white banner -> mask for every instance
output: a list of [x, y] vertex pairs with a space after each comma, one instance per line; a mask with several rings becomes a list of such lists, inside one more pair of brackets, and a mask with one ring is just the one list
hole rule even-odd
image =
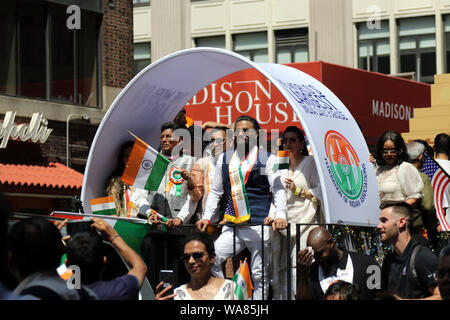
[[257, 64], [233, 52], [214, 48], [195, 48], [177, 52], [161, 59], [150, 65], [138, 74], [122, 91], [111, 106], [100, 125], [91, 147], [83, 182], [82, 197], [85, 212], [90, 213], [89, 199], [104, 196], [108, 177], [115, 168], [119, 149], [124, 142], [130, 139], [128, 129], [157, 149], [159, 145], [160, 125], [171, 120], [196, 93], [212, 82], [232, 73], [249, 68], [255, 68], [270, 80], [277, 87], [294, 109], [301, 123], [312, 149], [319, 174], [324, 200], [323, 205], [327, 223], [339, 223], [376, 226], [379, 213], [379, 198], [373, 166], [368, 162], [369, 151], [363, 136], [355, 120], [340, 100], [320, 82], [299, 70], [276, 64]]

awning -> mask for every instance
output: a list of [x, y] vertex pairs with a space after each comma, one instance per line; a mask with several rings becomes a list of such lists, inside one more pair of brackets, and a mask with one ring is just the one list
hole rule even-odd
[[44, 164], [10, 164], [0, 163], [0, 181], [3, 191], [29, 192], [36, 191], [50, 193], [79, 193], [81, 190], [83, 178], [82, 174], [58, 162], [51, 162]]

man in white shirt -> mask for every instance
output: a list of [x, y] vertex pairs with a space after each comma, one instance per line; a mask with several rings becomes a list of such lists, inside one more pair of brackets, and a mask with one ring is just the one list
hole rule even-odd
[[[287, 228], [286, 211], [286, 194], [278, 172], [273, 172], [273, 166], [277, 157], [257, 147], [259, 125], [253, 117], [241, 116], [235, 121], [235, 141], [234, 150], [224, 153], [217, 161], [216, 172], [211, 186], [211, 190], [207, 200], [203, 218], [197, 222], [197, 227], [200, 231], [204, 231], [210, 223], [211, 218], [216, 211], [222, 198], [226, 199], [225, 217], [227, 224], [223, 229], [222, 233], [215, 243], [216, 261], [212, 269], [213, 276], [223, 277], [221, 265], [224, 261], [246, 248], [250, 250], [251, 258], [250, 263], [254, 288], [253, 296], [254, 300], [268, 299], [268, 277], [269, 233], [266, 227], [262, 227], [264, 220], [268, 215], [271, 201], [273, 200], [276, 210], [274, 222], [272, 226], [275, 230]], [[231, 227], [230, 223], [235, 225], [235, 230]], [[235, 253], [233, 246], [235, 234]], [[264, 250], [261, 246], [264, 241]]]
[[[202, 213], [205, 207], [206, 201], [211, 189], [211, 184], [215, 174], [217, 161], [219, 157], [227, 148], [227, 141], [226, 132], [229, 128], [222, 126], [212, 129], [211, 132], [210, 145], [211, 155], [198, 159], [194, 165], [192, 172], [182, 169], [181, 174], [188, 183], [187, 187], [189, 196], [188, 199], [180, 211], [177, 217], [173, 219], [169, 219], [167, 222], [167, 227], [176, 227], [182, 224], [187, 224], [195, 213]], [[213, 217], [213, 223], [217, 223], [220, 216], [218, 207]], [[190, 180], [192, 183], [192, 188], [189, 184]], [[201, 217], [197, 217], [198, 221]]]

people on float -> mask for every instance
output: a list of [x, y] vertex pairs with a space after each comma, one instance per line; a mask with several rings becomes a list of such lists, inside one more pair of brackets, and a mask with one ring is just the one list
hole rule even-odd
[[224, 277], [221, 266], [224, 261], [246, 248], [250, 251], [251, 255], [250, 265], [254, 287], [253, 300], [267, 299], [269, 282], [268, 273], [269, 250], [270, 244], [268, 230], [263, 226], [264, 220], [268, 215], [271, 201], [274, 201], [276, 210], [275, 219], [272, 225], [274, 229], [282, 229], [287, 227], [286, 214], [286, 194], [278, 171], [272, 172], [276, 157], [258, 147], [258, 136], [260, 127], [256, 120], [248, 116], [239, 116], [235, 122], [235, 132], [234, 149], [227, 152], [220, 156], [217, 162], [216, 171], [206, 203], [203, 218], [197, 222], [198, 229], [202, 231], [206, 230], [218, 208], [221, 198], [226, 200], [225, 215], [228, 224], [223, 227], [221, 234], [215, 243], [216, 260], [212, 270], [213, 276]]
[[[168, 227], [177, 227], [183, 224], [189, 223], [194, 215], [198, 215], [192, 219], [196, 222], [202, 218], [203, 208], [205, 207], [206, 201], [211, 189], [211, 185], [215, 174], [217, 161], [219, 157], [227, 149], [227, 142], [226, 133], [227, 127], [216, 127], [207, 134], [211, 135], [209, 148], [212, 154], [196, 161], [190, 175], [194, 183], [193, 184], [192, 188], [188, 187], [189, 199], [185, 204], [178, 215], [175, 219], [169, 219], [167, 223]], [[222, 221], [223, 216], [218, 207], [213, 216], [212, 223], [216, 223]]]
[[380, 137], [377, 143], [375, 157], [375, 170], [379, 195], [381, 202], [390, 200], [397, 201], [405, 201], [414, 206], [422, 198], [423, 184], [422, 180], [416, 168], [407, 161], [408, 157], [406, 147], [403, 139], [399, 133], [395, 131], [386, 131]]
[[167, 122], [161, 126], [160, 137], [161, 153], [171, 161], [168, 166], [157, 191], [148, 191], [148, 196], [147, 200], [150, 204], [151, 208], [149, 211], [150, 216], [149, 220], [154, 226], [144, 239], [143, 247], [144, 261], [146, 261], [148, 268], [148, 278], [154, 289], [155, 289], [159, 282], [159, 270], [166, 269], [174, 271], [175, 277], [175, 284], [179, 284], [184, 283], [189, 276], [179, 258], [180, 241], [182, 241], [185, 235], [177, 230], [164, 230], [166, 227], [166, 219], [173, 219], [177, 217], [181, 209], [188, 199], [188, 185], [194, 184], [190, 177], [183, 178], [182, 171], [190, 172], [195, 163], [195, 159], [188, 155], [184, 155], [182, 150], [183, 130], [187, 130], [178, 126], [171, 122]]
[[[287, 299], [287, 256], [288, 252], [287, 241], [289, 241], [290, 254], [292, 259], [292, 287], [291, 298], [295, 299], [296, 283], [296, 224], [304, 224], [300, 226], [300, 248], [305, 248], [307, 239], [309, 232], [313, 229], [315, 224], [323, 222], [323, 216], [321, 212], [320, 205], [322, 198], [321, 188], [317, 169], [313, 157], [308, 156], [303, 132], [297, 127], [291, 126], [286, 128], [281, 137], [281, 145], [282, 149], [289, 152], [289, 169], [281, 170], [281, 180], [285, 183], [287, 202], [287, 220], [290, 225], [290, 239], [287, 239], [287, 234], [286, 230], [281, 230], [273, 232], [271, 241], [272, 249], [272, 263], [271, 263], [273, 298], [276, 300], [283, 300]], [[275, 209], [272, 205], [269, 216], [264, 223], [268, 224], [272, 224]]]

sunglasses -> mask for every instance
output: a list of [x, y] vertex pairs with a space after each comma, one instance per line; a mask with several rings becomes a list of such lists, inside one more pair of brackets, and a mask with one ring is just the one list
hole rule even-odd
[[382, 154], [385, 155], [391, 154], [395, 155], [398, 154], [398, 150], [394, 150], [384, 149], [383, 151], [382, 149]]
[[290, 142], [288, 143], [293, 143], [297, 142], [298, 139], [296, 137], [292, 137], [288, 138], [289, 137], [286, 137], [282, 138], [282, 143], [286, 144], [286, 143]]
[[183, 262], [184, 261], [189, 261], [192, 256], [194, 260], [198, 260], [202, 259], [205, 254], [203, 253], [205, 252], [194, 252], [192, 253], [186, 254], [186, 253], [182, 255]]

